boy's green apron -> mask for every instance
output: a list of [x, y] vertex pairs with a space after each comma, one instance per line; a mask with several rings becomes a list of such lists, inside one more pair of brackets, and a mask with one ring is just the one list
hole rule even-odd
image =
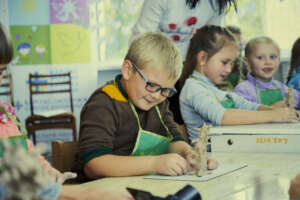
[[171, 141], [172, 141], [173, 137], [170, 133], [169, 130], [163, 121], [162, 118], [161, 114], [158, 107], [156, 105], [155, 107], [156, 111], [161, 122], [167, 132], [167, 137], [162, 136], [152, 132], [148, 131], [142, 129], [140, 123], [135, 107], [132, 103], [133, 102], [129, 101], [129, 104], [137, 120], [139, 129], [138, 134], [135, 145], [133, 150], [134, 151], [130, 154], [135, 156], [148, 155], [160, 155], [166, 153], [167, 150]]
[[271, 105], [278, 102], [283, 100], [284, 99], [283, 96], [281, 89], [275, 85], [276, 88], [274, 89], [259, 90], [257, 84], [256, 80], [255, 82], [256, 86], [256, 94], [257, 92], [258, 100], [259, 104], [267, 105]]
[[6, 110], [2, 107], [0, 105], [0, 111], [5, 114], [5, 115], [22, 129], [23, 133], [22, 135], [16, 136], [12, 136], [0, 138], [0, 158], [4, 157], [3, 156], [3, 146], [2, 142], [4, 139], [8, 139], [8, 140], [11, 145], [15, 145], [17, 143], [21, 144], [22, 147], [28, 151], [27, 140], [27, 132], [26, 130], [19, 121], [16, 120], [11, 114], [6, 112]]
[[[219, 99], [216, 94], [212, 92], [213, 94], [216, 98], [219, 103], [226, 109], [235, 108], [235, 104], [233, 99], [230, 94], [229, 94], [225, 96], [226, 98], [222, 100]], [[206, 87], [206, 83], [204, 81], [193, 75], [190, 76], [190, 77], [199, 81], [202, 85]], [[205, 84], [205, 85], [203, 84], [204, 82]]]

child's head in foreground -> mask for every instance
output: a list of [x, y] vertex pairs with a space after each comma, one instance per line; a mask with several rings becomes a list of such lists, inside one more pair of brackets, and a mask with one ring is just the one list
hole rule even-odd
[[278, 69], [280, 62], [280, 49], [276, 42], [274, 41], [270, 38], [265, 36], [260, 36], [262, 37], [257, 37], [250, 40], [247, 44], [245, 50], [245, 63], [247, 67], [247, 68], [256, 79], [264, 82], [268, 82], [274, 75]]
[[12, 60], [13, 56], [13, 46], [10, 38], [8, 34], [1, 23], [0, 24], [0, 86], [1, 84], [2, 78], [2, 74], [3, 72], [6, 68], [8, 63]]
[[233, 35], [225, 28], [219, 26], [211, 25], [206, 25], [198, 30], [191, 39], [190, 44], [185, 61], [183, 73], [180, 82], [181, 88], [185, 81], [195, 69], [209, 78], [213, 83], [217, 85], [223, 83], [224, 80], [231, 71], [235, 60], [237, 58], [239, 50], [238, 45]]
[[[4, 29], [3, 25], [0, 22], [0, 85], [1, 87], [2, 76], [5, 69], [6, 71], [7, 65], [12, 59], [13, 57], [13, 48], [11, 40], [8, 34]], [[14, 116], [15, 116], [14, 110], [12, 106], [6, 101], [2, 100], [0, 100], [0, 106], [6, 110], [6, 111]], [[0, 110], [0, 123], [2, 122], [6, 122], [8, 119], [6, 115], [4, 115]]]
[[160, 34], [148, 32], [141, 35], [132, 42], [122, 65], [122, 76], [121, 83], [133, 104], [143, 110], [148, 110], [165, 100], [167, 97], [172, 96], [175, 92], [174, 86], [182, 71], [182, 61], [180, 53], [174, 43], [168, 38]]
[[295, 72], [300, 65], [300, 36], [294, 43], [292, 48], [290, 60], [290, 68], [288, 73], [287, 82], [289, 82], [292, 77], [293, 72]]

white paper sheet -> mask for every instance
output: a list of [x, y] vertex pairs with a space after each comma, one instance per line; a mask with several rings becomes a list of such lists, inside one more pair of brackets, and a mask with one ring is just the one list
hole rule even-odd
[[205, 176], [200, 177], [193, 175], [172, 176], [157, 175], [153, 175], [145, 176], [145, 179], [161, 179], [165, 180], [184, 181], [198, 181], [202, 182], [207, 181], [226, 174], [230, 173], [243, 168], [247, 166], [247, 164], [220, 164], [218, 168], [214, 170], [209, 170], [203, 175]]

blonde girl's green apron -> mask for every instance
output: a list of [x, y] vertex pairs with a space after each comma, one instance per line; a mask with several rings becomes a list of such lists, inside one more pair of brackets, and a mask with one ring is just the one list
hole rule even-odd
[[273, 105], [273, 104], [283, 100], [284, 99], [283, 96], [281, 89], [274, 84], [274, 86], [277, 88], [273, 89], [259, 90], [258, 85], [257, 87], [257, 83], [255, 80], [256, 87], [256, 91], [258, 98], [258, 100], [259, 104], [268, 105]]
[[6, 112], [6, 110], [2, 107], [0, 105], [0, 111], [3, 113], [11, 120], [22, 129], [23, 133], [22, 135], [14, 136], [12, 136], [0, 138], [0, 158], [4, 157], [3, 156], [3, 146], [2, 142], [4, 139], [8, 139], [8, 140], [11, 145], [16, 145], [14, 144], [18, 143], [27, 151], [28, 151], [27, 140], [27, 132], [26, 130], [21, 123], [14, 118], [10, 113]]
[[[215, 93], [211, 91], [219, 103], [226, 109], [235, 108], [235, 104], [233, 99], [230, 94], [225, 95], [225, 99], [222, 100], [218, 98], [216, 94]], [[205, 87], [207, 86], [205, 82], [197, 77], [193, 75], [189, 76], [194, 79], [199, 81], [201, 85], [203, 85]]]
[[137, 120], [138, 126], [139, 128], [137, 137], [135, 145], [131, 155], [135, 156], [150, 155], [160, 155], [166, 153], [167, 150], [171, 141], [172, 141], [173, 137], [170, 133], [168, 128], [163, 121], [161, 114], [157, 105], [155, 108], [159, 118], [167, 133], [167, 137], [162, 136], [152, 132], [141, 129], [141, 125], [135, 108], [131, 101], [129, 101], [129, 104]]

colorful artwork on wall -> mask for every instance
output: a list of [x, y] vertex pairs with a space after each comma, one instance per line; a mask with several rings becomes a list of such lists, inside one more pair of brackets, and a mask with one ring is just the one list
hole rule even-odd
[[77, 25], [69, 24], [57, 24], [55, 25], [51, 25], [50, 30], [51, 45], [52, 49], [51, 59], [53, 64], [80, 63], [85, 63], [90, 62], [90, 32], [82, 27]]
[[40, 64], [63, 64], [86, 63], [90, 63], [90, 41], [89, 18], [89, 13], [87, 0], [52, 0], [48, 1], [42, 0], [15, 0], [13, 1], [8, 1], [9, 9], [10, 29], [13, 39], [15, 54], [13, 63], [17, 65]]
[[51, 62], [50, 58], [51, 58], [50, 48], [49, 33], [49, 25], [39, 25], [35, 26], [10, 26], [10, 29], [13, 42], [15, 56], [14, 61], [15, 64], [50, 64]]
[[19, 25], [17, 26], [24, 25], [49, 25], [50, 21], [50, 16], [49, 1], [41, 0], [9, 0], [8, 2], [9, 14], [9, 19], [10, 25]]
[[88, 24], [89, 22], [89, 13], [87, 0], [50, 0], [50, 14], [51, 24]]

